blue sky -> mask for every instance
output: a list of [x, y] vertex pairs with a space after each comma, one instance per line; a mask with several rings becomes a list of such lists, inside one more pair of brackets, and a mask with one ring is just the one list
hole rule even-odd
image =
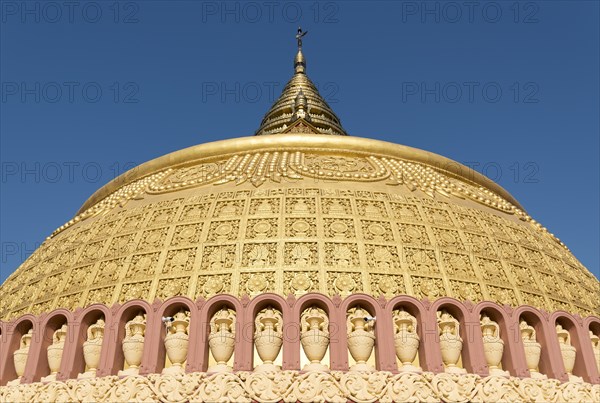
[[469, 2], [373, 1], [220, 2], [208, 1], [93, 1], [57, 2], [1, 0], [0, 5], [1, 130], [0, 281], [4, 280], [46, 236], [73, 216], [83, 202], [99, 187], [132, 166], [176, 150], [204, 142], [253, 134], [262, 117], [290, 77], [295, 47], [294, 33], [299, 24], [309, 32], [304, 44], [309, 74], [351, 135], [387, 140], [435, 152], [471, 166], [498, 182], [517, 198], [529, 213], [565, 242], [586, 267], [599, 276], [599, 70], [599, 1], [480, 1]]

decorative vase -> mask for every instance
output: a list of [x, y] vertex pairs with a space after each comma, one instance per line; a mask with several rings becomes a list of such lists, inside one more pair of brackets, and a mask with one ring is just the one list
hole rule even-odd
[[145, 315], [140, 314], [126, 324], [126, 335], [122, 342], [122, 347], [125, 360], [128, 366], [126, 370], [119, 371], [118, 376], [136, 375], [139, 374], [139, 366], [141, 365], [144, 346], [145, 332], [146, 326], [145, 319]]
[[302, 333], [300, 339], [304, 351], [307, 358], [311, 361], [303, 369], [303, 371], [318, 371], [325, 372], [329, 370], [326, 365], [320, 364], [326, 353], [330, 339], [328, 329], [328, 319], [326, 313], [321, 309], [317, 307], [312, 307], [305, 311], [301, 318]]
[[483, 336], [483, 341], [484, 353], [489, 369], [489, 374], [497, 376], [508, 376], [509, 374], [501, 369], [500, 368], [502, 358], [504, 349], [504, 343], [500, 336], [500, 332], [499, 325], [484, 314], [480, 321], [481, 328]]
[[370, 357], [374, 347], [375, 337], [369, 325], [366, 321], [366, 316], [370, 316], [369, 313], [358, 307], [350, 310], [349, 313], [348, 319], [351, 324], [348, 329], [347, 342], [350, 353], [356, 362], [357, 363], [350, 368], [351, 371], [374, 371], [374, 368], [366, 363]]
[[235, 343], [235, 334], [233, 330], [235, 322], [235, 311], [224, 308], [213, 316], [211, 323], [211, 332], [208, 338], [210, 350], [217, 364], [209, 368], [207, 372], [211, 373], [220, 372], [231, 372], [232, 368], [227, 365], [233, 354]]
[[63, 325], [63, 326], [55, 331], [53, 335], [53, 342], [47, 349], [47, 354], [48, 364], [50, 371], [50, 375], [41, 378], [41, 382], [48, 382], [56, 380], [56, 376], [58, 373], [62, 359], [63, 352], [67, 329], [67, 325]]
[[256, 350], [263, 363], [254, 369], [255, 371], [266, 372], [278, 371], [280, 368], [272, 363], [277, 358], [283, 342], [283, 338], [281, 329], [282, 319], [281, 313], [269, 307], [259, 312], [255, 320], [256, 329], [254, 339]]
[[77, 379], [92, 378], [96, 376], [96, 372], [100, 361], [100, 357], [104, 334], [104, 327], [105, 323], [103, 319], [99, 319], [96, 323], [90, 326], [87, 331], [87, 339], [83, 344], [83, 349], [84, 359], [87, 369], [85, 372], [78, 375]]
[[522, 338], [527, 366], [530, 372], [530, 377], [535, 378], [546, 379], [547, 377], [539, 372], [539, 362], [541, 355], [541, 345], [536, 340], [536, 333], [534, 328], [523, 320], [520, 322], [521, 336]]
[[171, 326], [170, 331], [165, 338], [164, 342], [167, 355], [172, 365], [171, 367], [163, 369], [162, 374], [176, 374], [185, 372], [182, 364], [186, 361], [189, 344], [189, 335], [186, 333], [189, 326], [189, 315], [184, 312], [178, 312], [175, 316]]
[[466, 373], [466, 370], [457, 366], [459, 360], [461, 356], [463, 341], [459, 334], [459, 322], [451, 315], [445, 311], [438, 312], [438, 326], [440, 334], [440, 348], [443, 362], [445, 366], [445, 372], [452, 373]]
[[577, 351], [575, 347], [571, 345], [570, 336], [569, 331], [565, 329], [559, 324], [556, 325], [556, 330], [561, 352], [562, 357], [565, 369], [570, 381], [578, 382], [582, 382], [582, 378], [574, 375], [572, 373], [575, 363]]
[[415, 318], [407, 312], [403, 310], [394, 311], [395, 334], [394, 341], [396, 354], [401, 363], [400, 372], [421, 372], [421, 368], [411, 365], [417, 356], [420, 339], [417, 333], [417, 323]]
[[13, 357], [15, 370], [18, 378], [7, 383], [7, 386], [11, 386], [19, 384], [23, 375], [25, 371], [27, 359], [33, 333], [32, 328], [27, 333], [22, 336], [20, 342], [20, 348], [13, 353]]

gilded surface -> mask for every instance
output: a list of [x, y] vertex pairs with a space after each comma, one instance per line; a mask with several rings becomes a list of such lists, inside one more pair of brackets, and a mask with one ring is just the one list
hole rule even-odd
[[385, 402], [429, 402], [433, 401], [456, 402], [485, 402], [508, 401], [535, 402], [592, 402], [600, 400], [600, 385], [570, 382], [562, 383], [556, 380], [492, 376], [482, 377], [471, 374], [457, 375], [426, 372], [421, 374], [409, 373], [394, 374], [383, 371], [368, 373], [334, 371], [330, 373], [316, 372], [281, 371], [277, 372], [246, 372], [211, 374], [203, 373], [192, 373], [173, 376], [153, 374], [147, 376], [107, 377], [61, 382], [38, 383], [0, 387], [0, 402], [23, 402], [27, 401], [66, 402], [164, 401], [175, 402], [306, 402], [345, 402], [350, 401], [358, 403]]
[[[523, 219], [522, 213], [507, 202], [485, 202], [460, 190], [470, 187], [453, 179], [441, 186], [432, 179], [412, 190], [391, 170], [368, 170], [366, 166], [377, 167], [369, 158], [355, 164], [345, 160], [322, 158], [333, 166], [322, 174], [327, 176], [334, 168], [343, 175], [352, 169], [365, 171], [367, 176], [349, 180], [362, 182], [358, 191], [341, 180], [324, 181], [317, 170], [310, 179], [301, 175], [303, 156], [295, 153], [287, 158], [299, 161], [294, 171], [301, 179], [273, 181], [269, 178], [257, 186], [249, 178], [257, 172], [251, 170], [241, 183], [228, 174], [216, 175], [209, 184], [191, 183], [185, 172], [205, 168], [192, 167], [156, 174], [135, 192], [120, 191], [130, 196], [113, 206], [104, 202], [90, 209], [95, 214], [81, 218], [45, 242], [0, 288], [1, 314], [4, 320], [30, 312], [38, 314], [60, 307], [71, 309], [97, 302], [108, 304], [139, 298], [151, 301], [177, 295], [207, 297], [220, 293], [256, 295], [265, 292], [300, 295], [310, 291], [343, 295], [359, 292], [388, 296], [404, 294], [434, 300], [445, 295], [474, 302], [489, 300], [514, 306], [528, 304], [548, 310], [563, 309], [585, 315], [597, 313], [597, 302], [591, 297], [599, 292], [599, 282], [559, 243], [536, 224]], [[278, 165], [266, 165], [261, 172], [276, 172]], [[251, 156], [237, 159], [256, 162], [256, 170], [262, 161]], [[415, 167], [411, 180], [419, 182]]]

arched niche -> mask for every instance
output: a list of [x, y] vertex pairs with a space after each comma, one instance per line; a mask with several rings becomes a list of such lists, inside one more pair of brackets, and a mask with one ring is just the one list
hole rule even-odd
[[[437, 325], [430, 320], [427, 310], [420, 301], [412, 296], [396, 296], [389, 301], [386, 306], [384, 316], [385, 320], [393, 321], [393, 311], [402, 309], [417, 319], [417, 334], [420, 338], [418, 353], [418, 361], [416, 364], [426, 371], [434, 371], [434, 368], [439, 367], [441, 362], [438, 357], [434, 358], [434, 352], [428, 346], [436, 342], [437, 336]], [[394, 335], [392, 331], [392, 335], [387, 337], [393, 340]]]
[[[14, 363], [14, 352], [20, 348], [21, 338], [31, 330], [33, 334], [33, 339], [39, 338], [39, 331], [37, 327], [37, 319], [33, 315], [27, 314], [10, 323], [3, 322], [2, 337], [2, 350], [0, 357], [3, 361], [0, 366], [0, 386], [4, 386], [9, 382], [17, 379], [17, 375]], [[27, 360], [29, 362], [29, 354]], [[25, 370], [27, 371], [27, 366]]]
[[243, 340], [241, 335], [244, 310], [240, 301], [234, 296], [227, 294], [220, 294], [212, 297], [204, 303], [199, 313], [199, 321], [192, 326], [196, 328], [195, 332], [200, 336], [197, 339], [195, 352], [191, 363], [188, 363], [188, 369], [195, 371], [206, 372], [212, 365], [216, 364], [209, 347], [209, 337], [211, 330], [210, 324], [211, 320], [216, 313], [223, 308], [232, 310], [236, 313], [235, 328], [235, 343], [234, 352], [228, 364], [235, 370], [248, 370], [248, 367], [243, 366], [245, 361], [244, 356], [243, 344], [251, 343], [251, 340]]
[[[572, 374], [588, 382], [590, 377], [586, 367], [587, 358], [594, 359], [591, 356], [586, 358], [584, 352], [580, 329], [582, 330], [573, 316], [567, 312], [561, 311], [557, 311], [552, 314], [550, 318], [550, 322], [554, 328], [558, 325], [569, 332], [571, 345], [576, 349], [575, 361]], [[560, 348], [555, 329], [555, 340], [559, 345], [559, 353], [561, 352]], [[561, 353], [559, 360], [563, 362]]]
[[101, 353], [101, 359], [97, 373], [98, 377], [103, 375], [103, 364], [102, 359], [104, 351], [110, 342], [111, 336], [110, 332], [111, 312], [109, 308], [102, 304], [93, 304], [78, 312], [75, 325], [79, 325], [75, 328], [77, 333], [73, 347], [73, 354], [70, 356], [71, 362], [69, 369], [65, 375], [68, 378], [75, 378], [86, 370], [86, 365], [83, 352], [83, 346], [87, 339], [87, 332], [90, 326], [94, 324], [100, 319], [105, 320], [105, 330]]
[[509, 372], [511, 376], [526, 376], [526, 370], [524, 365], [520, 334], [518, 324], [514, 322], [504, 309], [494, 302], [485, 301], [476, 305], [473, 311], [475, 315], [481, 316], [486, 315], [493, 321], [498, 324], [500, 331], [500, 337], [504, 344], [501, 365], [501, 369]]
[[[53, 344], [53, 339], [54, 333], [64, 325], [67, 325], [67, 331], [65, 343], [65, 348], [74, 337], [72, 326], [74, 323], [72, 312], [61, 308], [49, 313], [42, 321], [40, 327], [40, 337], [38, 349], [33, 351], [38, 352], [37, 357], [31, 356], [28, 359], [28, 367], [33, 359], [35, 362], [35, 366], [32, 365], [33, 372], [29, 373], [28, 378], [35, 382], [39, 381], [44, 377], [50, 375], [50, 369], [48, 361], [48, 347]], [[69, 352], [63, 350], [61, 365], [62, 370], [62, 361]], [[62, 375], [59, 372], [58, 376]]]
[[254, 297], [248, 305], [246, 309], [246, 313], [245, 317], [246, 321], [242, 330], [242, 340], [252, 340], [251, 344], [250, 363], [251, 368], [254, 369], [262, 362], [255, 347], [254, 337], [256, 329], [255, 319], [261, 310], [271, 307], [281, 312], [283, 323], [281, 323], [283, 330], [283, 342], [282, 347], [274, 361], [274, 365], [283, 367], [283, 359], [284, 351], [287, 350], [290, 340], [298, 334], [297, 324], [292, 321], [291, 309], [288, 305], [286, 300], [280, 295], [272, 293], [266, 293]]
[[[583, 328], [588, 330], [589, 340], [590, 346], [592, 342], [591, 337], [593, 335], [600, 338], [600, 318], [591, 316], [584, 319]], [[594, 355], [594, 362], [596, 365], [596, 374], [591, 376], [591, 383], [600, 383], [600, 353], [592, 347], [592, 351]]]
[[393, 346], [389, 346], [389, 339], [385, 338], [386, 334], [391, 332], [389, 330], [390, 325], [385, 320], [381, 320], [384, 316], [383, 308], [374, 297], [367, 294], [353, 294], [345, 298], [340, 305], [338, 316], [341, 337], [340, 338], [340, 345], [344, 347], [345, 369], [349, 369], [352, 361], [348, 345], [347, 331], [348, 333], [347, 320], [348, 311], [353, 308], [359, 306], [368, 311], [371, 316], [380, 319], [375, 321], [374, 329], [375, 343], [373, 351], [367, 363], [372, 365], [378, 370], [393, 370], [395, 366], [395, 362], [393, 354]]
[[[300, 325], [301, 315], [308, 309], [314, 306], [321, 309], [326, 313], [329, 323], [329, 345], [325, 356], [322, 363], [329, 366], [333, 370], [338, 369], [340, 364], [337, 358], [340, 354], [339, 349], [339, 341], [340, 337], [346, 337], [345, 333], [342, 336], [340, 325], [336, 319], [335, 315], [336, 311], [334, 304], [327, 296], [319, 293], [308, 293], [299, 297], [296, 301], [293, 307], [292, 322], [296, 331], [293, 335], [291, 331], [284, 331], [285, 337], [294, 342], [294, 354], [290, 359], [290, 369], [302, 369], [308, 361], [300, 342]], [[290, 328], [286, 325], [286, 330]]]
[[536, 335], [536, 340], [541, 346], [540, 360], [538, 366], [539, 372], [551, 378], [556, 378], [560, 376], [562, 365], [559, 367], [553, 357], [552, 350], [555, 345], [556, 335], [554, 328], [550, 326], [547, 320], [538, 309], [530, 306], [520, 306], [513, 312], [513, 316], [519, 323], [524, 320], [535, 329]]
[[[127, 323], [139, 314], [146, 316], [146, 322], [148, 325], [149, 319], [148, 312], [152, 312], [152, 308], [146, 301], [140, 300], [131, 300], [120, 306], [115, 306], [116, 310], [110, 325], [109, 348], [107, 352], [106, 363], [106, 375], [117, 375], [117, 373], [125, 368], [125, 358], [122, 345], [126, 332], [125, 328]], [[146, 335], [144, 342], [147, 346], [148, 335]]]
[[196, 336], [191, 325], [196, 320], [198, 320], [198, 314], [196, 304], [189, 298], [182, 296], [177, 296], [164, 301], [154, 315], [155, 319], [152, 324], [152, 334], [159, 336], [152, 339], [148, 358], [147, 371], [150, 372], [160, 373], [168, 363], [166, 353], [165, 342], [165, 338], [167, 334], [167, 329], [165, 325], [162, 321], [162, 317], [172, 317], [181, 311], [188, 312], [190, 316], [190, 327], [188, 327], [189, 344], [186, 365], [189, 361], [190, 353], [189, 348], [194, 344], [193, 341]]
[[483, 348], [482, 335], [479, 322], [479, 318], [471, 314], [463, 304], [453, 298], [448, 297], [444, 297], [435, 301], [430, 308], [430, 313], [436, 320], [438, 311], [446, 310], [451, 315], [459, 322], [459, 334], [463, 342], [459, 366], [462, 366], [467, 372], [482, 375], [487, 375], [488, 371], [483, 354]]

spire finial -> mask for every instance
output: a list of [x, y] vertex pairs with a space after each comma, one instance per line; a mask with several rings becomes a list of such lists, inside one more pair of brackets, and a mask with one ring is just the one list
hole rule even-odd
[[302, 29], [303, 28], [299, 27], [297, 33], [295, 37], [296, 37], [298, 46], [298, 50], [301, 51], [302, 47], [302, 38], [309, 32], [307, 31], [302, 31]]
[[296, 73], [304, 73], [306, 68], [306, 62], [304, 57], [302, 53], [302, 39], [309, 31], [302, 31], [302, 27], [299, 27], [296, 36], [298, 48], [298, 51], [294, 61], [294, 67]]

